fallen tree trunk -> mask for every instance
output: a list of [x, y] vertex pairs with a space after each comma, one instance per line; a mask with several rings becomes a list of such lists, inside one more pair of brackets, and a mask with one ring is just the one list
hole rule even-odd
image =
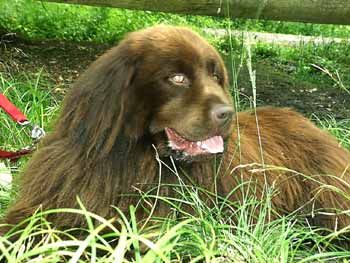
[[244, 18], [291, 21], [332, 24], [350, 24], [350, 0], [255, 0], [44, 0], [44, 1], [65, 3], [98, 6], [103, 6], [143, 10], [199, 15], [221, 16], [235, 18]]

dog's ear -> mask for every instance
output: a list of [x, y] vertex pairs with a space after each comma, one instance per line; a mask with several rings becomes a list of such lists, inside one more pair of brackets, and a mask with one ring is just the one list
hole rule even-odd
[[97, 156], [104, 156], [110, 152], [125, 122], [126, 108], [128, 97], [132, 90], [132, 82], [136, 69], [136, 58], [129, 55], [124, 45], [115, 48], [106, 53], [93, 63], [84, 74], [80, 77], [66, 97], [60, 117], [56, 127], [55, 132], [61, 132], [72, 140], [73, 146], [84, 147], [84, 152], [88, 155], [96, 153]]

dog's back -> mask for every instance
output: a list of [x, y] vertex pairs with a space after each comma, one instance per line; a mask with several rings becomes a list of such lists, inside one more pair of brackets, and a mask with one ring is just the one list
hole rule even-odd
[[318, 128], [310, 121], [298, 113], [286, 108], [263, 107], [257, 110], [257, 115], [253, 112], [244, 112], [238, 113], [233, 133], [229, 142], [227, 151], [224, 157], [220, 176], [222, 191], [227, 194], [240, 184], [246, 183], [231, 195], [232, 200], [241, 200], [248, 190], [248, 182], [251, 181], [258, 199], [262, 197], [266, 183], [276, 189], [276, 193], [272, 199], [273, 208], [279, 213], [289, 213], [297, 209], [312, 216], [313, 224], [333, 229], [335, 227], [342, 228], [350, 224], [350, 217], [343, 212], [350, 208], [350, 153], [341, 147], [335, 138]]

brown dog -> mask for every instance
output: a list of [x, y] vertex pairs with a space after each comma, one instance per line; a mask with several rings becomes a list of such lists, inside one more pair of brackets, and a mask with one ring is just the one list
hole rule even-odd
[[[41, 206], [45, 209], [65, 207], [78, 207], [76, 196], [80, 198], [88, 210], [108, 218], [114, 216], [116, 212], [112, 205], [127, 211], [129, 205], [136, 204], [139, 198], [135, 193], [148, 191], [156, 186], [159, 180], [158, 165], [155, 155], [154, 145], [163, 161], [169, 164], [169, 156], [174, 156], [177, 166], [182, 168], [195, 183], [211, 191], [215, 180], [210, 156], [223, 151], [223, 139], [229, 136], [233, 111], [229, 94], [227, 75], [222, 61], [216, 51], [196, 34], [185, 28], [159, 26], [130, 34], [124, 41], [94, 62], [66, 96], [62, 110], [54, 129], [42, 142], [39, 149], [28, 163], [21, 176], [19, 195], [5, 217], [5, 223], [16, 224], [29, 216]], [[346, 169], [350, 162], [350, 154], [341, 148], [334, 138], [317, 128], [312, 123], [295, 112], [285, 109], [262, 108], [257, 111], [259, 126], [256, 125], [255, 115], [248, 112], [239, 113], [223, 162], [220, 174], [221, 194], [226, 195], [240, 183], [250, 181], [258, 187], [254, 194], [261, 198], [265, 183], [276, 188], [278, 192], [273, 199], [273, 207], [279, 212], [290, 212], [300, 208], [307, 212], [317, 209], [314, 223], [333, 228], [337, 217], [339, 227], [348, 226], [349, 218], [345, 215], [330, 216], [319, 213], [320, 208], [325, 212], [333, 212], [350, 208], [348, 199], [339, 192], [330, 191], [324, 184], [335, 186], [345, 193], [349, 193], [349, 173]], [[83, 218], [73, 214], [55, 214], [48, 219], [60, 228], [86, 225]], [[166, 169], [162, 169], [162, 182], [166, 184], [176, 183], [178, 178]], [[245, 190], [241, 188], [230, 197], [234, 200], [241, 200]], [[157, 205], [156, 215], [164, 215], [169, 211], [166, 206]], [[174, 195], [171, 187], [162, 186], [161, 195]], [[252, 174], [252, 163], [256, 168]]]
[[[266, 107], [257, 109], [256, 115], [252, 112], [242, 112], [237, 115], [237, 119], [234, 123], [235, 128], [229, 141], [228, 148], [225, 154], [220, 174], [221, 192], [226, 195], [230, 194], [230, 199], [234, 201], [241, 201], [251, 193], [260, 198], [266, 193], [266, 185], [273, 187], [277, 191], [272, 199], [272, 206], [279, 214], [288, 213], [298, 210], [309, 215], [314, 225], [326, 227], [332, 229], [345, 227], [350, 225], [350, 216], [345, 213], [350, 207], [350, 153], [339, 146], [338, 142], [331, 136], [318, 128], [307, 119], [290, 109]], [[238, 187], [236, 191], [229, 193]]]
[[[31, 159], [21, 175], [19, 195], [8, 211], [4, 221], [10, 224], [16, 224], [34, 213], [40, 206], [44, 209], [78, 207], [77, 195], [88, 210], [107, 218], [114, 216], [116, 212], [112, 205], [126, 212], [131, 204], [136, 204], [139, 200], [138, 191], [145, 192], [155, 187], [159, 179], [159, 169], [153, 144], [161, 157], [173, 156], [176, 160], [176, 164], [190, 174], [193, 182], [209, 189], [214, 185], [210, 158], [216, 153], [223, 151], [223, 139], [228, 137], [233, 112], [226, 71], [222, 60], [216, 51], [196, 33], [182, 27], [158, 26], [130, 34], [117, 46], [102, 56], [89, 67], [66, 96], [62, 110], [52, 131], [42, 142], [38, 150]], [[49, 217], [56, 227], [78, 227], [84, 225], [85, 219], [74, 214], [56, 214]], [[161, 178], [164, 184], [176, 183], [178, 178], [167, 169], [163, 169]], [[155, 210], [157, 215], [164, 215], [170, 210], [160, 204]], [[173, 195], [172, 188], [163, 186], [161, 190], [162, 195]], [[165, 162], [171, 165], [169, 158], [164, 158]]]

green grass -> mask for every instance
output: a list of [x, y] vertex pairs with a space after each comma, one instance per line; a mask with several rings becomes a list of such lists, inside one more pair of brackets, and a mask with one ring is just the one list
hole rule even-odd
[[[311, 43], [305, 44], [301, 44], [297, 46], [283, 46], [275, 44], [269, 44], [260, 42], [251, 46], [251, 55], [253, 63], [258, 63], [264, 61], [273, 66], [279, 71], [286, 72], [291, 76], [296, 79], [320, 85], [324, 84], [328, 86], [334, 86], [344, 90], [350, 86], [350, 73], [349, 75], [350, 62], [344, 54], [350, 54], [350, 43], [332, 43], [320, 45]], [[231, 39], [230, 37], [219, 38], [215, 38], [205, 35], [214, 46], [215, 44], [224, 56], [232, 56], [240, 59], [242, 52], [242, 38]]]
[[[53, 87], [52, 83], [49, 83], [42, 75], [42, 71], [39, 71], [37, 74], [29, 76], [24, 74], [20, 76], [14, 76], [0, 72], [0, 92], [2, 93], [20, 109], [30, 120], [34, 124], [36, 124], [46, 129], [51, 120], [58, 108], [58, 103], [55, 97], [52, 93]], [[30, 145], [31, 141], [29, 134], [30, 130], [26, 127], [22, 127], [14, 122], [4, 111], [0, 111], [0, 117], [1, 121], [0, 130], [0, 147], [10, 150], [21, 148]]]
[[[337, 73], [344, 78], [341, 81], [347, 86], [350, 84], [349, 69], [350, 64], [349, 60], [345, 59], [344, 54], [350, 54], [350, 44], [343, 43], [339, 44], [332, 43], [332, 44], [317, 45], [313, 44], [307, 44], [296, 47], [291, 47], [269, 46], [265, 44], [261, 44], [256, 47], [255, 48], [256, 59], [263, 58], [271, 58], [274, 64], [282, 68], [288, 65], [289, 69], [289, 72], [295, 77], [302, 80], [313, 82], [319, 84], [325, 83], [330, 84], [336, 84], [333, 79], [320, 70], [320, 67], [326, 69], [333, 74]], [[343, 88], [344, 86], [339, 86], [339, 88]]]
[[350, 33], [350, 26], [321, 25], [300, 23], [270, 21], [248, 20], [242, 20], [238, 19], [231, 21], [226, 19], [200, 16], [180, 15], [143, 11], [134, 11], [112, 8], [102, 8], [61, 4], [49, 3], [31, 0], [16, 0], [10, 1], [4, 0], [0, 0], [0, 33], [2, 28], [9, 32], [17, 32], [28, 38], [43, 39], [60, 39], [77, 41], [109, 42], [113, 43], [119, 40], [125, 33], [159, 23], [176, 24], [181, 25], [185, 24], [198, 28], [227, 28], [230, 24], [233, 29], [242, 30], [309, 35], [340, 37], [348, 38]]
[[[350, 252], [331, 243], [332, 239], [336, 237], [337, 233], [321, 236], [319, 229], [313, 229], [301, 224], [294, 215], [283, 217], [271, 222], [266, 222], [267, 215], [272, 212], [270, 208], [271, 195], [264, 200], [259, 201], [252, 199], [245, 200], [243, 204], [231, 203], [225, 199], [217, 201], [214, 195], [206, 193], [213, 201], [210, 207], [198, 197], [204, 190], [184, 185], [179, 178], [179, 184], [173, 187], [179, 194], [179, 199], [168, 199], [161, 197], [173, 208], [173, 212], [166, 218], [158, 218], [156, 223], [145, 225], [135, 220], [136, 211], [141, 207], [130, 207], [129, 214], [123, 214], [116, 207], [116, 212], [119, 216], [118, 220], [100, 217], [85, 210], [82, 203], [80, 209], [61, 209], [39, 212], [27, 220], [27, 228], [20, 230], [14, 229], [12, 233], [0, 238], [0, 258], [8, 262], [27, 262], [31, 259], [41, 262], [60, 262], [64, 261], [77, 262], [215, 262], [315, 262], [335, 259], [350, 258]], [[63, 216], [67, 213], [76, 213], [85, 216], [88, 228], [81, 230], [87, 233], [86, 238], [78, 239], [72, 233], [72, 229], [63, 231], [55, 229], [43, 219], [43, 215], [59, 213]], [[180, 206], [185, 203], [191, 206], [193, 213], [189, 214], [183, 211]], [[262, 211], [254, 224], [251, 215], [258, 209]], [[20, 236], [14, 243], [8, 240], [13, 233]], [[144, 198], [158, 198], [150, 196], [145, 194]], [[33, 239], [41, 240], [34, 244]], [[109, 240], [118, 240], [113, 243]]]
[[39, 1], [23, 0], [16, 0], [12, 1], [0, 0], [0, 26], [10, 32], [17, 32], [30, 39], [59, 39], [77, 41], [89, 41], [103, 43], [109, 42], [113, 43], [121, 39], [125, 33], [160, 23], [182, 25], [187, 24], [191, 24], [198, 27], [209, 27], [214, 24], [221, 25], [212, 18], [189, 16], [183, 16], [161, 13], [155, 13], [144, 11], [134, 11], [118, 9], [92, 7], [50, 3], [40, 3]]

